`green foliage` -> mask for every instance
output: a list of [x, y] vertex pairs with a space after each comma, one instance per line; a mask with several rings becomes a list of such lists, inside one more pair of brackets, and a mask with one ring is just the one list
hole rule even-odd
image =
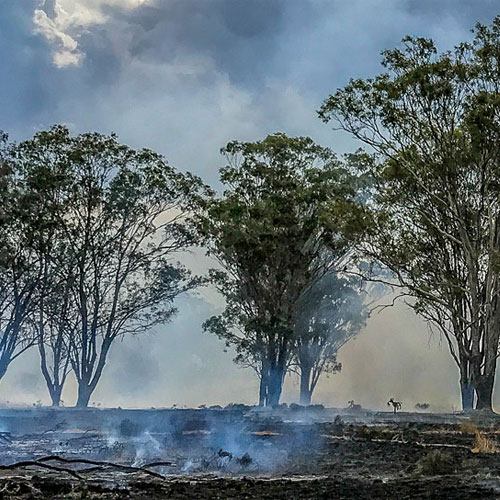
[[20, 182], [12, 152], [13, 145], [8, 143], [8, 136], [0, 131], [0, 195], [2, 202], [0, 206], [0, 379], [4, 375], [10, 363], [27, 349], [32, 346], [35, 340], [29, 327], [29, 317], [37, 307], [38, 297], [36, 292], [42, 269], [42, 264], [33, 245], [33, 207], [30, 199]]

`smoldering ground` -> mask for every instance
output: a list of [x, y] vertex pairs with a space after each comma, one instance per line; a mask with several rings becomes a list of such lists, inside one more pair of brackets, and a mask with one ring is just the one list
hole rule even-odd
[[156, 467], [163, 474], [181, 475], [207, 473], [233, 474], [246, 473], [274, 473], [296, 454], [313, 447], [317, 452], [324, 444], [324, 438], [312, 427], [326, 415], [322, 409], [281, 409], [273, 413], [254, 411], [243, 405], [230, 405], [225, 408], [189, 410], [70, 410], [41, 408], [0, 410], [2, 425], [0, 436], [2, 452], [0, 467], [17, 462], [39, 460], [66, 460], [97, 465], [106, 462], [133, 468]]

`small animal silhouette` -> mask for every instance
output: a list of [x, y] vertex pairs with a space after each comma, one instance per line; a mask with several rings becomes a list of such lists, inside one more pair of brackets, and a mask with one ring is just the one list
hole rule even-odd
[[390, 398], [388, 402], [387, 403], [388, 407], [392, 405], [394, 413], [395, 415], [397, 412], [397, 411], [401, 410], [402, 406], [402, 403], [398, 401], [395, 401], [394, 398]]
[[348, 400], [348, 409], [353, 410], [361, 410], [362, 408], [360, 404], [356, 404], [355, 405], [354, 400], [350, 400], [349, 402]]

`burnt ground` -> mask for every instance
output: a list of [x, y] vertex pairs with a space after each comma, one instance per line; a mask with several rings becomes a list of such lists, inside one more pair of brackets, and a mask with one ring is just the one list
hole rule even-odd
[[250, 499], [357, 499], [396, 498], [401, 499], [500, 498], [500, 448], [500, 418], [484, 415], [454, 415], [403, 413], [396, 415], [364, 411], [283, 409], [271, 412], [236, 408], [221, 410], [86, 410], [60, 409], [0, 410], [0, 498], [39, 499], [122, 499], [198, 499], [227, 498]]

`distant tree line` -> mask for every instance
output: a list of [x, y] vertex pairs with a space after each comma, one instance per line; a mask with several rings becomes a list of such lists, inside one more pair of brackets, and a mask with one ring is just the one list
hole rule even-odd
[[[308, 405], [321, 374], [335, 373], [342, 367], [337, 359], [339, 349], [362, 329], [369, 317], [370, 284], [383, 283], [410, 297], [409, 306], [443, 336], [458, 367], [463, 409], [491, 410], [500, 336], [500, 20], [498, 16], [490, 26], [477, 25], [473, 41], [460, 44], [449, 52], [439, 54], [433, 40], [407, 37], [399, 48], [383, 52], [384, 73], [370, 79], [356, 79], [327, 98], [318, 113], [322, 120], [355, 137], [364, 148], [340, 158], [308, 137], [291, 138], [280, 132], [255, 142], [230, 142], [221, 150], [228, 164], [219, 171], [223, 192], [215, 192], [194, 175], [175, 170], [161, 156], [149, 150], [135, 150], [119, 143], [116, 137], [90, 133], [72, 136], [65, 126], [55, 126], [21, 143], [10, 143], [4, 133], [0, 139], [0, 379], [11, 363], [33, 346], [39, 347], [41, 369], [54, 405], [58, 405], [67, 376], [72, 372], [78, 383], [77, 406], [86, 407], [103, 373], [113, 341], [127, 335], [136, 335], [169, 321], [175, 313], [174, 299], [204, 284], [213, 286], [225, 299], [225, 308], [202, 325], [236, 351], [236, 363], [253, 369], [259, 378], [259, 405], [278, 406], [286, 374], [294, 372], [300, 376], [300, 402]], [[204, 277], [193, 276], [178, 260], [186, 250], [196, 246], [205, 248], [215, 265]]]

